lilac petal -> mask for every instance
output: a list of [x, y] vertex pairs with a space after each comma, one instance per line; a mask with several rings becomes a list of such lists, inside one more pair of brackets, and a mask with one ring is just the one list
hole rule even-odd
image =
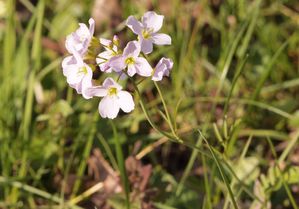
[[148, 54], [152, 52], [153, 50], [153, 41], [149, 39], [148, 40], [146, 39], [141, 39], [141, 49], [144, 54]]
[[165, 57], [161, 58], [161, 62], [166, 65], [169, 70], [173, 67], [173, 61], [171, 59], [167, 58], [163, 58]]
[[138, 74], [142, 76], [148, 77], [149, 75], [150, 77], [153, 70], [152, 68], [146, 59], [142, 57], [138, 57], [136, 60], [135, 66], [137, 73]]
[[90, 99], [91, 97], [90, 95], [86, 94], [86, 89], [90, 88], [92, 85], [92, 71], [90, 67], [86, 65], [87, 75], [86, 73], [82, 79], [81, 84], [82, 82], [82, 96], [86, 99]]
[[135, 58], [136, 56], [137, 58], [140, 53], [140, 43], [136, 41], [130, 41], [126, 46], [124, 50], [123, 55], [127, 57], [131, 56]]
[[111, 78], [109, 77], [105, 79], [103, 83], [103, 87], [107, 89], [110, 87], [114, 87], [118, 89], [119, 90], [123, 89], [122, 88], [122, 86], [121, 86]]
[[82, 80], [83, 76], [83, 74], [79, 73], [78, 72], [78, 66], [73, 67], [75, 68], [68, 68], [65, 70], [65, 74], [67, 78], [67, 83], [71, 85], [77, 84], [78, 83]]
[[120, 77], [119, 78], [120, 80], [124, 80], [128, 77], [125, 73], [121, 72], [118, 73]]
[[[101, 71], [107, 73], [111, 73], [112, 72], [112, 68], [110, 67], [109, 63], [104, 60], [103, 59], [104, 62], [100, 64], [98, 64], [100, 68]], [[96, 58], [97, 62], [101, 59], [97, 58], [97, 60]]]
[[112, 56], [112, 52], [110, 51], [103, 51], [105, 52], [100, 52], [102, 53], [98, 54], [98, 57], [103, 58], [107, 60], [111, 58]]
[[131, 16], [129, 16], [126, 22], [126, 24], [133, 32], [134, 33], [138, 35], [141, 34], [142, 29], [142, 25], [135, 17]]
[[102, 86], [96, 86], [88, 88], [87, 88], [85, 92], [85, 94], [91, 97], [95, 96], [99, 97], [103, 97], [107, 95], [108, 92], [107, 89]]
[[132, 111], [133, 110], [135, 106], [132, 95], [126, 91], [121, 91], [119, 92], [118, 93], [118, 103], [120, 107], [123, 111], [127, 113]]
[[157, 45], [171, 45], [171, 37], [169, 35], [162, 33], [155, 33], [157, 34], [152, 34], [153, 42]]
[[152, 80], [157, 81], [158, 81], [162, 80], [163, 76], [169, 76], [169, 73], [173, 66], [173, 61], [171, 59], [162, 57], [164, 58], [161, 58], [157, 65], [156, 65], [152, 79]]
[[126, 68], [125, 57], [120, 55], [119, 56], [115, 56], [111, 58], [108, 62], [109, 66], [112, 68], [113, 68], [114, 71], [119, 72]]
[[112, 45], [112, 41], [108, 39], [100, 38], [100, 44], [106, 47], [108, 47]]
[[63, 74], [65, 76], [67, 76], [68, 72], [68, 68], [74, 68], [74, 65], [78, 64], [77, 63], [77, 62], [74, 56], [67, 56], [69, 57], [65, 57], [62, 62]]
[[114, 119], [118, 114], [120, 108], [117, 99], [117, 97], [113, 97], [107, 96], [100, 101], [98, 109], [99, 109], [99, 114], [100, 112], [101, 117], [106, 118]]
[[90, 37], [92, 37], [94, 33], [95, 26], [95, 22], [93, 18], [90, 18], [88, 22], [89, 22], [89, 29]]
[[154, 73], [152, 79], [154, 81], [161, 81], [163, 77], [164, 73], [167, 69], [166, 65], [161, 63], [162, 62], [159, 62], [154, 70]]
[[129, 66], [128, 64], [128, 71], [127, 72], [130, 77], [133, 77], [136, 73], [137, 71], [134, 64], [130, 64]]
[[158, 15], [154, 12], [153, 11], [149, 11], [145, 13], [142, 18], [142, 22], [145, 28], [152, 29], [154, 33], [158, 31], [162, 27], [164, 16], [162, 15]]

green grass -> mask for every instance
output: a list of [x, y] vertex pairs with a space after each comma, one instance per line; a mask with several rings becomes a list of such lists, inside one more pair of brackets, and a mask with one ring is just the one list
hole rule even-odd
[[[157, 47], [148, 58], [154, 63], [162, 56], [171, 57], [175, 63], [169, 79], [159, 82], [126, 80], [126, 86], [134, 97], [136, 108], [131, 114], [123, 114], [112, 122], [99, 116], [97, 107], [99, 99], [85, 100], [68, 87], [61, 68], [61, 61], [66, 55], [63, 48], [65, 37], [77, 28], [77, 22], [87, 23], [94, 5], [92, 1], [45, 1], [13, 0], [1, 1], [5, 6], [2, 14], [0, 9], [0, 138], [0, 208], [101, 208], [105, 206], [112, 208], [176, 208], [180, 209], [209, 208], [298, 208], [299, 166], [298, 154], [299, 150], [299, 97], [299, 5], [296, 0], [282, 1], [241, 0], [215, 1], [168, 1], [151, 1], [151, 8], [157, 12], [165, 15], [163, 31], [172, 37], [172, 46]], [[125, 0], [119, 4], [123, 13], [111, 22], [101, 22], [96, 31], [96, 36], [109, 38], [115, 33], [119, 34], [123, 44], [136, 37], [124, 27], [124, 20], [130, 15], [140, 16], [149, 9], [143, 2]], [[107, 75], [100, 75], [100, 82]]]

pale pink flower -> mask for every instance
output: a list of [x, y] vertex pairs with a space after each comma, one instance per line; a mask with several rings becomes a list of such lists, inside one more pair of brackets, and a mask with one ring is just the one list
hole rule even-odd
[[82, 95], [85, 99], [87, 99], [92, 98], [86, 94], [86, 89], [87, 89], [92, 86], [92, 74], [93, 76], [92, 70], [87, 64], [83, 62], [82, 58], [80, 56], [77, 52], [74, 52], [74, 55], [66, 57], [63, 61], [62, 64], [63, 71], [64, 77], [65, 75], [67, 79], [67, 83], [73, 88], [76, 89], [77, 93]]
[[99, 97], [103, 97], [103, 98], [100, 102], [98, 107], [101, 117], [106, 118], [115, 119], [118, 114], [120, 109], [127, 113], [132, 111], [134, 109], [135, 105], [132, 97], [130, 93], [122, 90], [122, 87], [111, 78], [106, 78], [104, 81], [102, 86], [95, 86], [90, 88], [85, 92], [91, 97], [95, 96]]
[[154, 81], [161, 81], [164, 75], [165, 76], [169, 76], [170, 70], [172, 69], [173, 65], [173, 61], [171, 59], [162, 57], [160, 60], [157, 64], [153, 72], [152, 79]]
[[96, 59], [97, 64], [99, 65], [100, 69], [102, 72], [111, 73], [112, 71], [112, 69], [109, 64], [109, 60], [113, 57], [118, 55], [118, 50], [119, 40], [117, 36], [115, 34], [112, 41], [107, 39], [102, 38], [100, 39], [100, 43], [104, 46], [105, 50], [105, 51], [100, 53]]
[[143, 53], [148, 54], [152, 52], [153, 50], [153, 44], [160, 45], [170, 45], [171, 43], [171, 38], [169, 35], [162, 33], [156, 33], [161, 29], [163, 22], [164, 16], [162, 15], [157, 15], [156, 13], [152, 11], [147, 11], [143, 16], [140, 23], [133, 15], [128, 17], [126, 25], [136, 34], [137, 34], [141, 45], [141, 50]]
[[67, 49], [69, 53], [73, 54], [74, 52], [75, 51], [82, 56], [87, 52], [88, 48], [89, 45], [92, 39], [94, 32], [95, 23], [93, 19], [91, 17], [89, 20], [89, 28], [84, 24], [83, 23], [79, 23], [79, 28], [74, 32], [67, 36], [65, 44], [66, 48]]
[[131, 41], [126, 46], [122, 55], [116, 56], [110, 59], [109, 64], [116, 72], [120, 72], [126, 68], [127, 67], [128, 68], [127, 72], [129, 76], [133, 77], [136, 73], [142, 76], [146, 77], [151, 76], [152, 70], [152, 68], [146, 59], [142, 57], [139, 57], [140, 51], [140, 45], [141, 44], [136, 41]]

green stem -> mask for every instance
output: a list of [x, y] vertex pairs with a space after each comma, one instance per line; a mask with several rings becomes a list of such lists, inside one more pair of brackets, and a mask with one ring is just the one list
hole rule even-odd
[[163, 131], [155, 125], [151, 119], [147, 110], [145, 106], [143, 101], [142, 96], [135, 82], [131, 79], [131, 80], [136, 91], [139, 97], [139, 102], [142, 109], [144, 113], [146, 118], [152, 127], [153, 129], [170, 139], [176, 142], [182, 143], [184, 141], [180, 139], [164, 131]]
[[168, 124], [169, 124], [171, 131], [174, 137], [175, 136], [177, 138], [178, 138], [176, 133], [173, 127], [172, 121], [168, 110], [167, 107], [166, 103], [164, 99], [163, 95], [159, 86], [157, 83], [157, 82], [154, 81], [155, 86], [158, 92], [162, 102], [166, 115]]

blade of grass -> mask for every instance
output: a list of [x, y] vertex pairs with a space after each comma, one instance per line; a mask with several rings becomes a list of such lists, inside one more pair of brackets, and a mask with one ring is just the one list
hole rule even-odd
[[269, 62], [269, 63], [264, 70], [258, 82], [257, 81], [257, 85], [251, 99], [253, 100], [257, 100], [261, 91], [262, 88], [267, 79], [270, 75], [273, 69], [274, 69], [273, 67], [277, 60], [280, 55], [287, 46], [292, 36], [289, 39], [283, 43], [279, 49], [278, 49]]
[[123, 154], [121, 145], [119, 140], [117, 131], [115, 126], [112, 120], [109, 120], [110, 123], [113, 130], [113, 135], [115, 146], [117, 158], [119, 170], [123, 184], [124, 189], [125, 193], [126, 201], [126, 208], [129, 209], [130, 209], [130, 195], [129, 182], [126, 171], [125, 162]]
[[220, 163], [218, 158], [214, 152], [213, 148], [210, 145], [206, 139], [202, 134], [200, 130], [198, 130], [199, 133], [207, 145], [216, 164], [219, 172], [226, 186], [229, 193], [230, 198], [233, 206], [235, 209], [238, 209], [238, 207], [232, 191], [230, 187], [230, 184], [223, 170], [223, 168], [221, 164]]
[[90, 154], [91, 149], [93, 144], [94, 137], [96, 133], [97, 129], [97, 122], [99, 118], [99, 116], [98, 112], [96, 112], [94, 113], [92, 121], [91, 126], [87, 140], [84, 151], [83, 150], [82, 158], [77, 171], [76, 176], [77, 178], [74, 184], [73, 191], [72, 190], [71, 200], [76, 195], [80, 188], [82, 181], [82, 179], [81, 179], [83, 175], [87, 165], [87, 160]]
[[109, 145], [102, 134], [98, 133], [100, 134], [97, 134], [97, 137], [100, 142], [104, 148], [108, 157], [109, 157], [109, 159], [114, 169], [117, 170], [119, 169], [115, 158], [113, 155], [113, 153]]
[[[60, 198], [56, 196], [39, 189], [36, 188], [22, 183], [20, 182], [11, 180], [4, 177], [0, 176], [0, 184], [7, 184], [12, 186], [12, 187], [20, 189], [32, 194], [36, 195], [48, 200], [52, 201], [56, 203], [60, 203]], [[68, 205], [72, 208], [77, 209], [82, 209], [81, 207], [74, 205]]]
[[281, 169], [278, 163], [277, 158], [277, 154], [275, 150], [274, 146], [270, 138], [268, 137], [266, 138], [270, 146], [271, 151], [273, 156], [274, 156], [275, 160], [275, 165], [278, 169], [279, 172], [278, 172], [283, 185], [286, 191], [288, 197], [291, 203], [293, 208], [296, 209], [298, 209], [298, 207], [294, 198], [286, 182], [285, 181], [282, 170]]
[[[177, 187], [176, 192], [176, 196], [180, 196], [183, 188], [183, 185], [189, 175], [190, 172], [193, 166], [195, 160], [198, 154], [198, 151], [196, 149], [192, 149], [195, 151], [193, 151], [186, 167], [184, 170], [183, 174]], [[200, 147], [202, 143], [202, 138], [200, 135], [199, 138], [197, 141], [195, 146], [198, 147]]]
[[237, 69], [233, 79], [232, 84], [230, 89], [229, 94], [227, 97], [227, 100], [226, 100], [223, 112], [223, 115], [226, 115], [227, 114], [229, 102], [231, 98], [234, 88], [238, 79], [242, 73], [243, 70], [246, 63], [248, 59], [248, 54], [241, 62], [241, 63]]

